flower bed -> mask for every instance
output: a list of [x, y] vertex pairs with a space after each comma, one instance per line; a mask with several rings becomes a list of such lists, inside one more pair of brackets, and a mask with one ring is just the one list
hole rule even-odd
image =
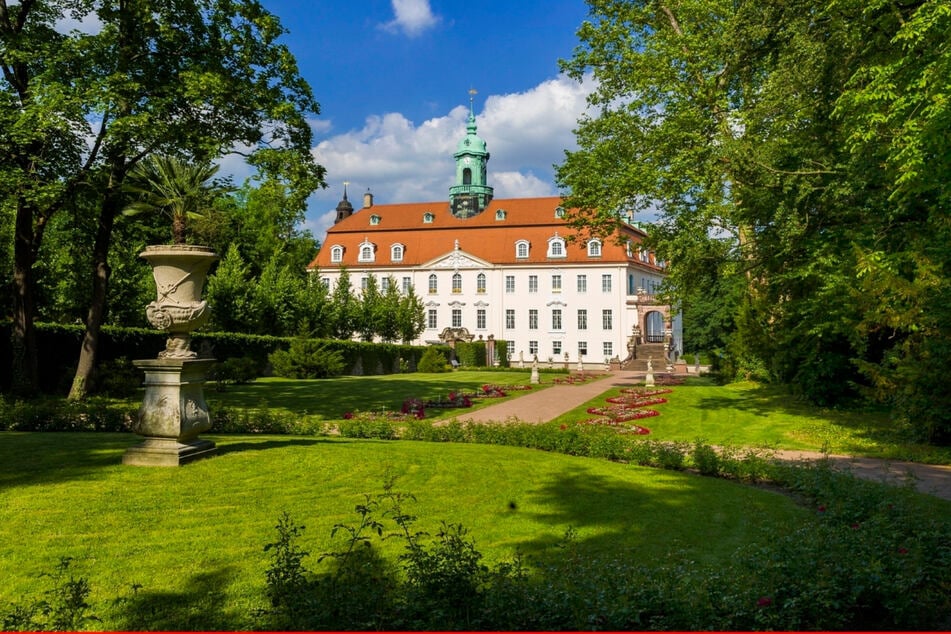
[[641, 397], [633, 395], [618, 395], [620, 396], [606, 398], [607, 402], [614, 404], [620, 404], [635, 407], [643, 407], [651, 405], [662, 404], [667, 402], [667, 398], [657, 397]]
[[563, 377], [557, 377], [553, 378], [553, 383], [558, 384], [583, 384], [595, 378], [595, 375], [581, 373], [577, 374], [573, 374]]

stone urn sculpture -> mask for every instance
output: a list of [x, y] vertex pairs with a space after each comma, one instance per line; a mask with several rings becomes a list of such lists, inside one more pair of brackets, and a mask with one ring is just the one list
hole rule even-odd
[[145, 372], [145, 395], [132, 430], [145, 437], [144, 442], [127, 450], [123, 457], [123, 464], [150, 466], [178, 466], [217, 453], [214, 442], [197, 438], [200, 433], [211, 428], [211, 418], [202, 392], [207, 372], [216, 360], [212, 358], [201, 358], [190, 348], [191, 332], [206, 323], [210, 315], [209, 307], [201, 297], [208, 271], [218, 257], [209, 247], [180, 244], [148, 247], [140, 254], [152, 267], [158, 297], [145, 308], [148, 321], [154, 327], [168, 333], [166, 346], [155, 359], [135, 360], [133, 364]]

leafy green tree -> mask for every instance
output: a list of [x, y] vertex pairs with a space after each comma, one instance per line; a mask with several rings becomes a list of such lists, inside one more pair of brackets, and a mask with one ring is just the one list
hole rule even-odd
[[257, 328], [251, 328], [257, 317], [254, 313], [254, 285], [249, 273], [249, 269], [236, 245], [231, 245], [225, 254], [214, 273], [208, 277], [206, 296], [211, 308], [211, 327], [217, 330], [236, 332], [258, 332]]
[[363, 341], [372, 341], [375, 335], [380, 333], [380, 325], [384, 309], [383, 300], [376, 277], [372, 274], [365, 277], [365, 284], [361, 283], [360, 295], [357, 303], [358, 309], [356, 313], [355, 330]]
[[[205, 162], [241, 146], [251, 148], [248, 162], [262, 174], [287, 185], [292, 203], [302, 207], [310, 191], [322, 184], [323, 171], [310, 154], [311, 131], [306, 118], [319, 108], [287, 48], [278, 42], [285, 29], [257, 0], [106, 0], [96, 3], [72, 0], [33, 0], [15, 3], [0, 0], [0, 64], [4, 73], [0, 91], [0, 201], [14, 212], [14, 371], [20, 392], [36, 390], [36, 357], [32, 323], [35, 307], [33, 269], [48, 221], [86, 187], [99, 194], [99, 216], [92, 251], [92, 288], [84, 349], [95, 352], [105, 307], [110, 271], [108, 254], [115, 218], [125, 204], [124, 180], [137, 163], [154, 152]], [[101, 27], [96, 33], [58, 34], [54, 25], [65, 17], [97, 20]]]
[[301, 307], [298, 302], [302, 292], [305, 281], [300, 275], [293, 272], [286, 266], [282, 265], [275, 258], [268, 262], [256, 283], [253, 292], [253, 311], [255, 318], [256, 334], [265, 334], [283, 336], [298, 334], [299, 319]]
[[349, 270], [342, 268], [331, 295], [332, 326], [332, 336], [337, 339], [349, 340], [358, 329], [358, 316], [360, 309], [360, 302], [354, 295], [350, 280]]
[[307, 275], [298, 300], [300, 308], [300, 315], [299, 332], [313, 338], [325, 339], [333, 337], [333, 308], [328, 288], [321, 280], [317, 272], [312, 272]]
[[415, 292], [414, 287], [410, 286], [409, 291], [401, 296], [398, 307], [398, 323], [399, 337], [403, 343], [409, 343], [415, 340], [425, 329], [425, 308], [421, 298]]

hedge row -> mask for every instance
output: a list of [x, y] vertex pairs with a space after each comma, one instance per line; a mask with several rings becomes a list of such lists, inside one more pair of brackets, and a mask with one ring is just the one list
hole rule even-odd
[[[84, 329], [83, 325], [73, 325], [36, 323], [38, 352], [40, 360], [40, 386], [43, 391], [65, 393], [69, 388], [78, 360]], [[333, 340], [327, 340], [328, 347], [341, 353], [347, 366], [346, 374], [357, 375], [388, 374], [414, 370], [426, 347], [394, 344]], [[196, 333], [193, 337], [192, 348], [221, 361], [232, 358], [248, 357], [254, 359], [263, 374], [267, 371], [268, 355], [277, 350], [289, 348], [293, 338], [218, 332]], [[124, 359], [154, 358], [165, 346], [166, 334], [156, 330], [105, 326], [102, 331], [99, 354], [100, 363]], [[7, 390], [11, 383], [11, 322], [0, 323], [0, 358], [6, 362], [0, 363], [0, 390]], [[444, 354], [448, 354], [448, 346], [437, 346]]]

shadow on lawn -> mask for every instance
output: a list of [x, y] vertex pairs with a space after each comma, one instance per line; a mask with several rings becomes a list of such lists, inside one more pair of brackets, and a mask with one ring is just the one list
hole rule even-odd
[[[727, 555], [746, 538], [751, 526], [763, 526], [754, 507], [748, 507], [749, 499], [710, 486], [710, 480], [680, 472], [655, 471], [650, 477], [656, 481], [645, 487], [593, 474], [583, 467], [576, 467], [543, 484], [532, 492], [533, 501], [553, 510], [532, 516], [541, 524], [552, 526], [567, 526], [586, 535], [575, 542], [580, 552], [626, 558], [624, 551], [617, 548], [619, 543], [639, 542], [634, 557], [645, 562], [686, 550], [691, 560], [710, 558], [715, 561]], [[551, 548], [564, 536], [550, 534], [521, 544], [522, 552], [531, 553], [543, 564], [564, 556], [564, 550]], [[711, 509], [710, 515], [698, 519], [697, 508]], [[728, 488], [744, 486], [725, 482], [720, 484]]]
[[[733, 391], [723, 396], [707, 396], [700, 399], [696, 404], [698, 408], [711, 412], [731, 410], [742, 411], [758, 417], [768, 418], [777, 414], [802, 417], [824, 422], [832, 426], [841, 428], [843, 432], [862, 440], [881, 445], [909, 443], [909, 439], [890, 421], [884, 411], [869, 407], [862, 407], [834, 409], [823, 409], [802, 400], [778, 387], [761, 385], [738, 391]], [[863, 449], [860, 445], [852, 448], [859, 450]]]
[[216, 442], [218, 449], [218, 456], [223, 456], [229, 454], [250, 451], [259, 451], [292, 447], [300, 447], [318, 444], [323, 444], [331, 442], [325, 439], [309, 438], [289, 437], [285, 439], [272, 439], [258, 441], [250, 440], [244, 440], [236, 442], [229, 442], [227, 437], [219, 436], [212, 439]]
[[117, 600], [113, 608], [115, 612], [108, 621], [122, 631], [203, 631], [232, 630], [247, 618], [247, 614], [229, 613], [225, 597], [227, 587], [233, 574], [233, 568], [224, 567], [196, 574], [183, 583], [179, 591], [149, 591], [147, 581], [131, 590], [129, 595]]
[[81, 432], [2, 432], [4, 437], [0, 444], [0, 488], [62, 482], [78, 479], [93, 479], [106, 468], [121, 464], [121, 458], [124, 451], [141, 440], [138, 436], [128, 433]]

